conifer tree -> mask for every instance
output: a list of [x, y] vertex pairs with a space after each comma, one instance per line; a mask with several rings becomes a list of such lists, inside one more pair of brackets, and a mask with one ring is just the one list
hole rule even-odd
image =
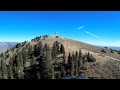
[[59, 42], [57, 41], [54, 43], [56, 44], [57, 54], [61, 53], [60, 52]]
[[63, 44], [61, 44], [60, 49], [60, 53], [64, 53], [65, 51]]
[[32, 53], [31, 60], [31, 65], [32, 67], [35, 63], [35, 57]]
[[2, 75], [3, 79], [8, 79], [8, 73], [6, 65], [5, 60], [3, 57], [1, 61], [1, 65]]
[[78, 52], [76, 50], [75, 57], [75, 75], [79, 74], [78, 73]]
[[41, 57], [43, 54], [43, 46], [41, 40], [39, 43], [39, 53]]
[[52, 58], [55, 58], [58, 54], [56, 43], [54, 43], [52, 48], [52, 52], [51, 55], [52, 53]]
[[55, 79], [55, 75], [54, 66], [52, 63], [52, 79]]
[[44, 52], [42, 58], [41, 57], [40, 67], [42, 68], [41, 71], [41, 78], [44, 79], [51, 79], [52, 77], [52, 73], [51, 64], [52, 66], [51, 58], [50, 49], [48, 45], [46, 43], [44, 47]]
[[13, 72], [12, 67], [11, 69], [11, 65], [8, 65], [8, 69], [9, 79], [14, 79]]
[[64, 64], [61, 64], [61, 68], [60, 66], [61, 70], [61, 77], [65, 77], [66, 76], [66, 72], [65, 69]]
[[79, 50], [78, 63], [78, 72], [82, 71], [81, 70], [83, 58], [82, 60], [82, 54], [81, 50]]
[[72, 54], [71, 63], [71, 76], [74, 77], [74, 53]]

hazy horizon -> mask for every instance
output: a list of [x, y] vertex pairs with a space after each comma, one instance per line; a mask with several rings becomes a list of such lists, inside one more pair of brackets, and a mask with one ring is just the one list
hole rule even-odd
[[59, 35], [64, 37], [69, 38], [87, 43], [94, 45], [105, 46], [115, 46], [120, 47], [120, 42], [119, 38], [120, 34], [120, 12], [118, 11], [0, 11], [0, 31], [1, 29], [0, 36], [0, 42], [22, 42], [26, 40], [30, 40], [38, 36], [46, 34], [50, 35], [54, 35], [55, 32], [58, 32]]

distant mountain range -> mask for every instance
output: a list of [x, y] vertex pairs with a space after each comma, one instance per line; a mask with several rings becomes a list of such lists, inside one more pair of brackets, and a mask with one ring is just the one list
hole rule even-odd
[[120, 47], [110, 46], [107, 47], [115, 50], [118, 50], [119, 52], [120, 48]]
[[99, 46], [101, 47], [105, 47], [116, 50], [120, 51], [120, 47], [114, 46]]
[[0, 42], [0, 53], [4, 52], [8, 49], [12, 47], [18, 43], [19, 42]]

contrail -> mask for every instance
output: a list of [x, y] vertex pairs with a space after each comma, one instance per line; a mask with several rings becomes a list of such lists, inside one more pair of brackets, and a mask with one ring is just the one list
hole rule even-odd
[[77, 28], [79, 29], [83, 29], [85, 27], [83, 26], [79, 27]]
[[83, 31], [86, 33], [95, 37], [99, 39], [100, 39], [104, 40], [102, 38], [98, 36], [87, 31]]
[[[86, 33], [95, 37], [99, 39], [103, 39], [102, 38], [98, 36], [87, 31], [83, 31]], [[80, 30], [82, 29], [86, 26], [81, 26], [77, 28]]]
[[[90, 35], [103, 41], [105, 42], [103, 43], [109, 44], [109, 42], [102, 38], [94, 34], [87, 31], [84, 31], [85, 33]], [[80, 30], [86, 27], [84, 26], [82, 26], [78, 28]]]

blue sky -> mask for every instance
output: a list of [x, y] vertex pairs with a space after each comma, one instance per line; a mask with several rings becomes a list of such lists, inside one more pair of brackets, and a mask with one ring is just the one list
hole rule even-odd
[[60, 36], [61, 36], [78, 40], [95, 45], [101, 45], [116, 46], [120, 46], [120, 11], [0, 11], [0, 42], [8, 41], [15, 42], [19, 42], [32, 39], [34, 37], [46, 34], [52, 35], [56, 32], [58, 32]]

